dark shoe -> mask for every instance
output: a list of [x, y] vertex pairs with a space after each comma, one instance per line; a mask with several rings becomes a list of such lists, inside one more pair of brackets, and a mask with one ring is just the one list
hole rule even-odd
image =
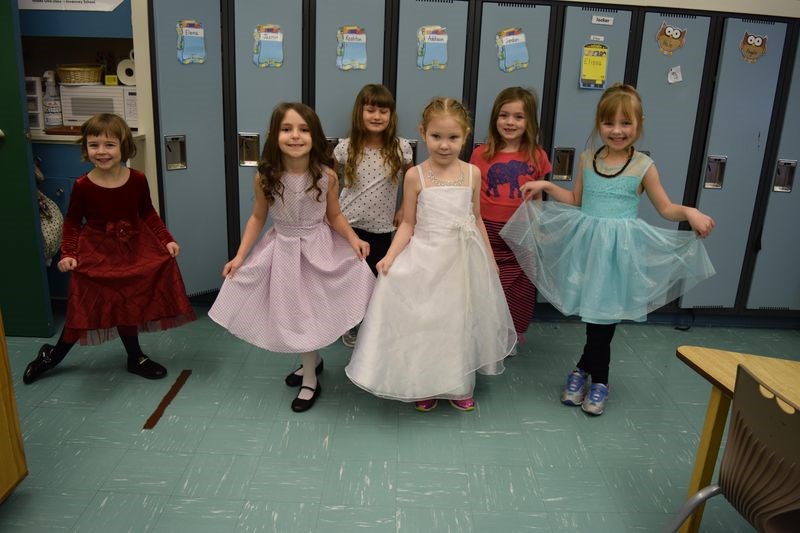
[[161, 365], [155, 362], [145, 355], [142, 355], [136, 360], [129, 359], [127, 365], [127, 370], [131, 373], [141, 376], [147, 379], [161, 379], [167, 376], [167, 369]]
[[[294, 373], [302, 369], [302, 366], [298, 368], [298, 369], [286, 376], [285, 381], [286, 385], [292, 387], [296, 387], [301, 385], [303, 376]], [[316, 375], [318, 375], [322, 372], [324, 367], [324, 363], [321, 358], [320, 361], [315, 368]]]
[[59, 361], [54, 361], [52, 357], [54, 346], [45, 343], [39, 350], [35, 359], [28, 364], [23, 374], [23, 382], [26, 384], [31, 384], [47, 371], [57, 365]]
[[306, 411], [312, 407], [317, 399], [321, 392], [321, 386], [318, 381], [316, 388], [305, 386], [301, 386], [299, 390], [306, 389], [313, 391], [313, 396], [309, 399], [305, 399], [295, 398], [291, 405], [291, 409], [295, 412], [302, 412]]

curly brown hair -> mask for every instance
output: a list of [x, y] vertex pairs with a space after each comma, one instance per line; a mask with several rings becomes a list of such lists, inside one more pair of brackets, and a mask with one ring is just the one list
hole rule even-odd
[[279, 104], [273, 109], [266, 141], [262, 151], [258, 167], [261, 188], [270, 203], [273, 203], [276, 197], [283, 199], [283, 184], [280, 179], [285, 171], [282, 152], [279, 147], [278, 140], [282, 121], [288, 111], [293, 110], [304, 120], [309, 129], [312, 141], [311, 151], [309, 155], [309, 172], [312, 178], [312, 183], [306, 191], [316, 190], [316, 200], [320, 202], [322, 191], [318, 184], [324, 173], [323, 167], [333, 168], [333, 159], [331, 151], [318, 116], [313, 109], [305, 104], [296, 102], [285, 102]]

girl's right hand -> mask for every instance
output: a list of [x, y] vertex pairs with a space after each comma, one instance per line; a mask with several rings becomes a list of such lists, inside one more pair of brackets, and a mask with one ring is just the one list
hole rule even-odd
[[393, 263], [393, 258], [387, 257], [389, 256], [385, 256], [376, 264], [376, 268], [378, 272], [386, 276]]
[[62, 259], [58, 262], [57, 267], [61, 272], [66, 272], [74, 270], [77, 266], [77, 259], [70, 257]]
[[542, 180], [533, 180], [525, 183], [519, 187], [525, 201], [530, 200], [540, 196], [549, 182]]
[[242, 266], [243, 260], [237, 257], [233, 257], [235, 258], [225, 264], [222, 272], [222, 276], [228, 278], [233, 277], [236, 271]]
[[712, 218], [696, 209], [691, 209], [688, 214], [687, 220], [691, 227], [700, 238], [704, 238], [708, 236], [714, 228], [715, 224], [714, 220]]

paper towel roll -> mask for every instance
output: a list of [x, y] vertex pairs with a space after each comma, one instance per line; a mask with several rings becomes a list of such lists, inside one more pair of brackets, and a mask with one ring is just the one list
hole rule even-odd
[[120, 82], [124, 85], [136, 85], [135, 70], [135, 64], [133, 60], [129, 59], [124, 59], [118, 63], [117, 70], [117, 75]]

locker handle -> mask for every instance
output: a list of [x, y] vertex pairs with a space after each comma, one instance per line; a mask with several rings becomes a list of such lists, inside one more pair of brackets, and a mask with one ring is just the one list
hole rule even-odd
[[238, 152], [239, 166], [258, 166], [259, 159], [260, 133], [252, 133], [238, 132]]
[[184, 169], [188, 168], [186, 154], [186, 135], [169, 135], [164, 137], [165, 147], [165, 156], [166, 168], [168, 171], [173, 170]]
[[727, 156], [723, 155], [709, 155], [707, 158], [705, 177], [703, 187], [706, 189], [721, 189], [723, 185]]
[[554, 181], [571, 181], [572, 177], [575, 153], [575, 147], [556, 147], [554, 150], [554, 161], [551, 180]]
[[798, 161], [797, 160], [779, 159], [777, 162], [775, 175], [773, 183], [773, 192], [791, 193], [793, 188], [793, 182]]

